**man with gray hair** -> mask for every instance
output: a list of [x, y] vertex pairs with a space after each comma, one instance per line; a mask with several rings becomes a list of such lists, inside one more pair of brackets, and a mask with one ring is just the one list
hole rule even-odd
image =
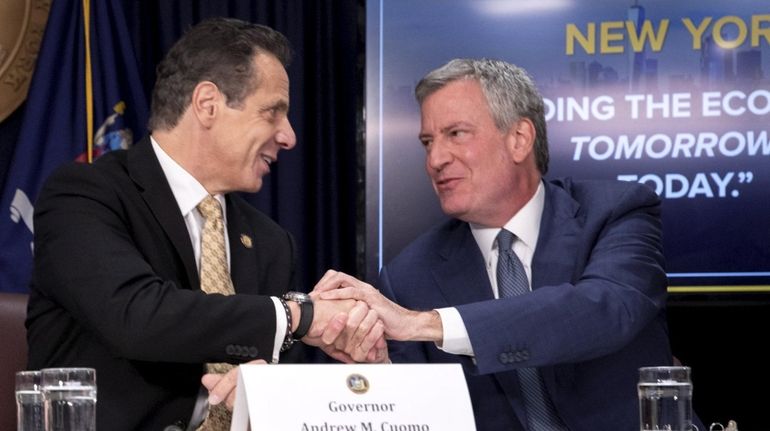
[[368, 303], [384, 322], [392, 362], [457, 362], [464, 368], [478, 430], [630, 430], [640, 426], [636, 390], [639, 366], [672, 364], [665, 319], [666, 281], [662, 248], [659, 198], [646, 185], [614, 181], [544, 180], [548, 167], [548, 147], [542, 98], [525, 70], [502, 61], [457, 59], [430, 73], [417, 84], [416, 96], [421, 108], [420, 140], [426, 151], [425, 167], [443, 210], [451, 218], [417, 238], [381, 271], [378, 290], [343, 273], [329, 274], [317, 287], [324, 299], [354, 298]]

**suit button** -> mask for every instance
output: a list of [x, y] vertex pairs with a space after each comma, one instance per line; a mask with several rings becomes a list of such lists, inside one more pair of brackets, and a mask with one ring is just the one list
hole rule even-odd
[[257, 357], [259, 352], [258, 353], [258, 349], [255, 347], [253, 346], [249, 348], [249, 356], [252, 357]]
[[235, 353], [235, 346], [234, 346], [230, 344], [226, 346], [226, 354], [230, 355], [234, 355]]
[[501, 362], [503, 364], [508, 364], [509, 362], [508, 354], [504, 352], [499, 354], [499, 362]]

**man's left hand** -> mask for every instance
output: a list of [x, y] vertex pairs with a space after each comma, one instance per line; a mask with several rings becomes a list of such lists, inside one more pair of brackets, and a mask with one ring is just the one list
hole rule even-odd
[[[209, 392], [208, 401], [210, 405], [216, 405], [224, 401], [228, 410], [232, 411], [234, 407], [238, 372], [238, 367], [235, 367], [225, 374], [204, 374], [201, 379], [203, 385]], [[249, 362], [247, 364], [268, 364], [262, 359]]]

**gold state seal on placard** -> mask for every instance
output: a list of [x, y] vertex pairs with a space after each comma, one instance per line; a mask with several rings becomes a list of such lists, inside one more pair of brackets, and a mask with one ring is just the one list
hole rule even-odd
[[357, 394], [362, 394], [366, 393], [369, 389], [370, 385], [368, 379], [364, 376], [360, 374], [352, 374], [347, 377], [346, 382], [348, 388], [353, 392]]
[[26, 98], [31, 78], [51, 5], [51, 0], [0, 0], [0, 122], [10, 115]]

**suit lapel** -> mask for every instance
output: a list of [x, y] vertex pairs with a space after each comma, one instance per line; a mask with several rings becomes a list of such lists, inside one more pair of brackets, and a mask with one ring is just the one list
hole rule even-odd
[[165, 176], [152, 148], [149, 136], [145, 137], [128, 152], [127, 161], [128, 174], [137, 185], [139, 192], [161, 227], [169, 238], [184, 265], [189, 284], [193, 288], [199, 286], [199, 278], [192, 247], [187, 229], [184, 220]]
[[[495, 299], [486, 269], [486, 263], [467, 223], [456, 221], [446, 238], [445, 243], [439, 248], [438, 253], [443, 261], [433, 272], [435, 280], [448, 304], [452, 306]], [[525, 418], [525, 411], [520, 394], [518, 377], [516, 371], [497, 373], [492, 375], [506, 394], [509, 403], [519, 418]]]
[[438, 247], [438, 251], [441, 261], [433, 271], [434, 278], [448, 305], [452, 306], [487, 300], [494, 298], [488, 276], [486, 272], [484, 259], [472, 235], [467, 223], [457, 221], [452, 226], [444, 244]]
[[256, 235], [245, 219], [234, 197], [228, 193], [226, 197], [227, 203], [227, 228], [230, 247], [231, 271], [231, 276], [236, 293], [258, 293], [259, 284], [258, 257], [256, 249]]
[[[533, 289], [545, 286], [576, 282], [579, 276], [577, 272], [578, 240], [579, 234], [583, 227], [584, 217], [578, 214], [580, 206], [567, 191], [548, 182], [544, 182], [546, 189], [545, 201], [538, 242], [532, 265], [532, 285]], [[568, 385], [573, 379], [573, 365], [559, 365], [540, 368], [546, 389], [554, 400], [553, 394], [558, 393], [557, 380], [560, 386]]]
[[548, 182], [544, 182], [546, 189], [544, 206], [538, 242], [532, 264], [532, 288], [536, 289], [543, 286], [558, 284], [573, 280], [575, 269], [578, 244], [578, 234], [582, 228], [583, 220], [578, 215], [579, 205], [564, 189], [554, 186]]

